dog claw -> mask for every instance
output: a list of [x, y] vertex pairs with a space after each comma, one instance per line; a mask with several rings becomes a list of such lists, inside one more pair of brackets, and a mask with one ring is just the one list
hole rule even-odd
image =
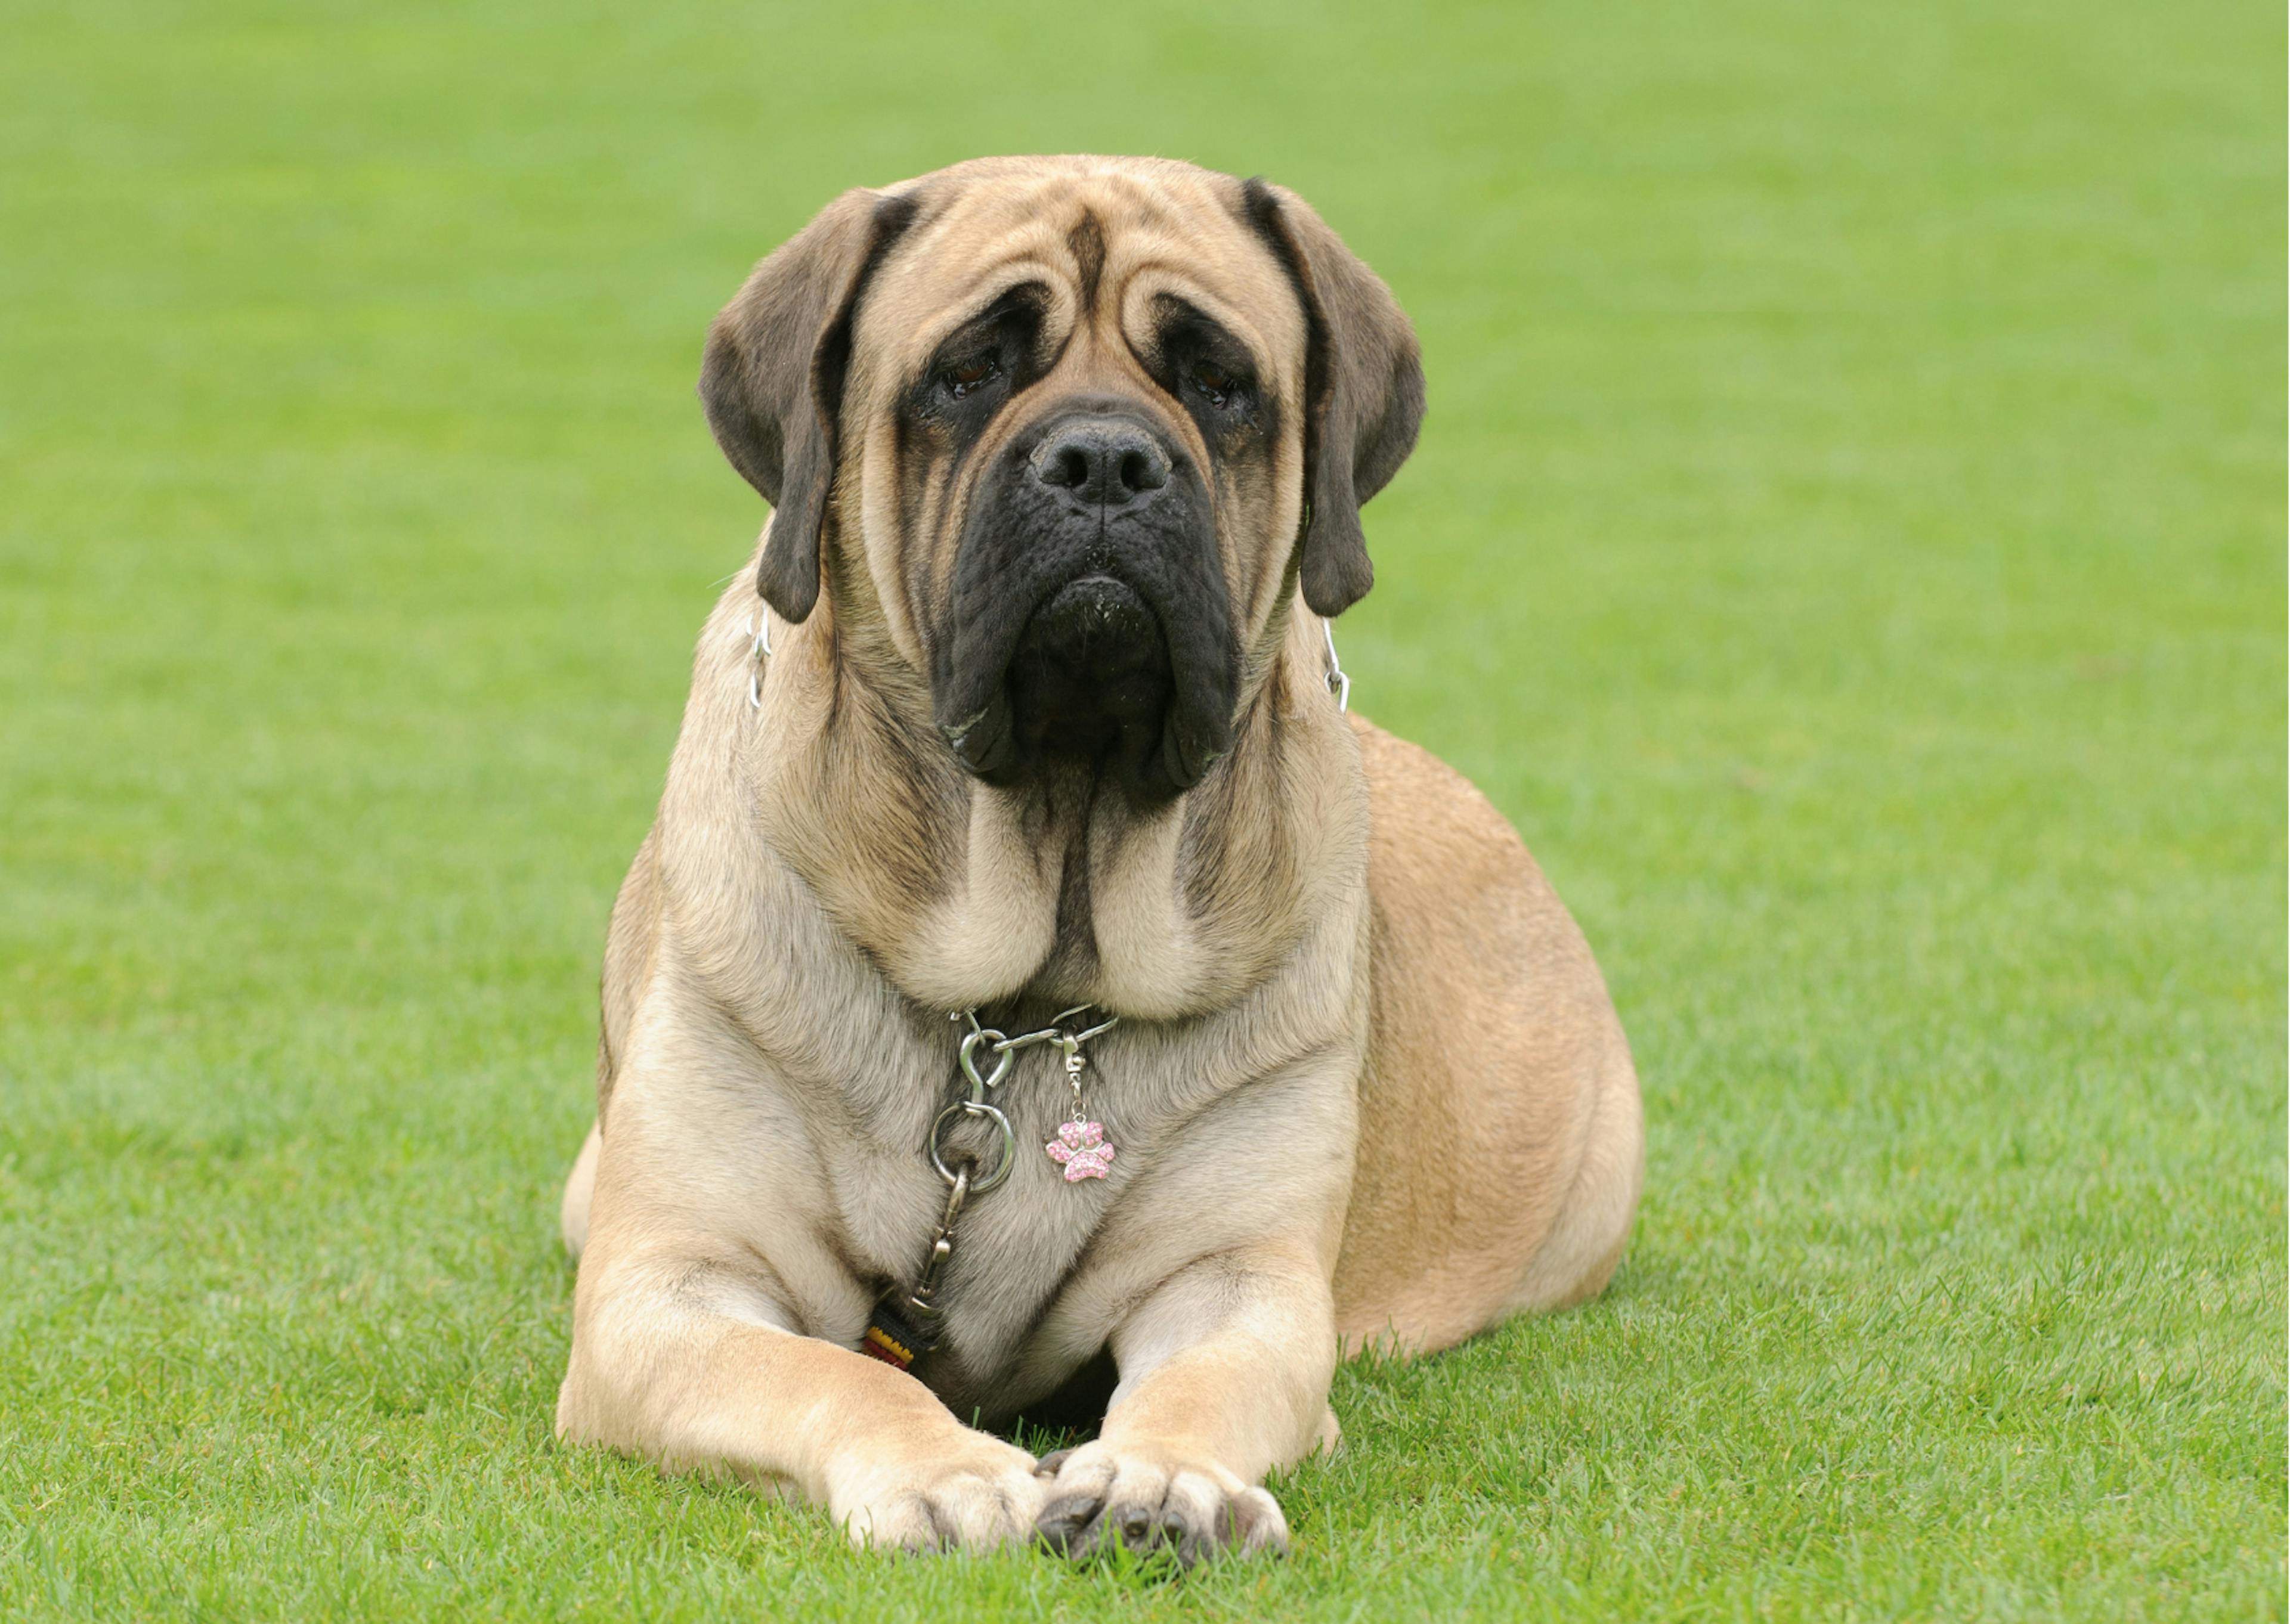
[[1046, 1506], [1037, 1519], [1036, 1531], [1038, 1538], [1057, 1552], [1072, 1556], [1083, 1556], [1081, 1541], [1100, 1505], [1093, 1495], [1069, 1495]]
[[1076, 1561], [1087, 1561], [1117, 1544], [1141, 1556], [1165, 1556], [1187, 1568], [1229, 1555], [1284, 1555], [1288, 1541], [1285, 1525], [1276, 1501], [1263, 1489], [1248, 1486], [1213, 1467], [1189, 1468], [1149, 1460], [1124, 1462], [1093, 1444], [1070, 1452], [1071, 1460], [1053, 1458], [1066, 1492], [1055, 1490], [1036, 1523], [1038, 1541]]

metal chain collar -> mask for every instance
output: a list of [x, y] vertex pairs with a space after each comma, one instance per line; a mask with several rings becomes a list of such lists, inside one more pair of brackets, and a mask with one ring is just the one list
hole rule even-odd
[[[1086, 1004], [1059, 1013], [1046, 1028], [1013, 1036], [980, 1024], [975, 1009], [956, 1012], [949, 1019], [969, 1021], [970, 1029], [961, 1039], [957, 1065], [969, 1084], [968, 1096], [949, 1105], [934, 1120], [925, 1147], [934, 1167], [951, 1189], [958, 1178], [945, 1158], [941, 1142], [949, 1124], [961, 1115], [991, 1121], [1000, 1132], [1000, 1152], [990, 1171], [978, 1177], [973, 1162], [967, 1169], [974, 1175], [967, 1194], [977, 1195], [995, 1188], [1007, 1178], [1015, 1155], [1015, 1131], [1002, 1111], [989, 1101], [988, 1095], [1007, 1077], [1019, 1051], [1041, 1044], [1053, 1044], [1066, 1052], [1069, 1075], [1077, 1071], [1081, 1045], [1119, 1023], [1117, 1016], [1081, 1031], [1068, 1031], [1065, 1023], [1094, 1007]], [[995, 1057], [991, 1071], [981, 1076], [977, 1058], [982, 1050]]]

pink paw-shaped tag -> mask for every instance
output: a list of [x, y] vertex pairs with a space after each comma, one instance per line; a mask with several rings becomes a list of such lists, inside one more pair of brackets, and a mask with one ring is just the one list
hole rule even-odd
[[1102, 1125], [1095, 1122], [1068, 1122], [1059, 1129], [1059, 1138], [1045, 1146], [1051, 1159], [1063, 1165], [1065, 1180], [1071, 1183], [1087, 1178], [1105, 1178], [1116, 1148], [1103, 1141]]

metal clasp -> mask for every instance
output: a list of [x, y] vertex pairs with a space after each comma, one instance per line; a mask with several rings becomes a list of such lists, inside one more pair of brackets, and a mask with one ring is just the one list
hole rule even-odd
[[741, 629], [741, 637], [750, 639], [749, 658], [755, 668], [751, 669], [748, 692], [748, 701], [751, 708], [761, 708], [762, 664], [773, 652], [771, 636], [770, 610], [766, 604], [758, 614], [748, 616]]
[[1324, 618], [1322, 625], [1327, 656], [1328, 668], [1325, 680], [1330, 692], [1338, 700], [1340, 713], [1348, 712], [1350, 680], [1341, 666], [1333, 636], [1332, 622]]
[[953, 1252], [954, 1226], [973, 1190], [970, 1169], [965, 1165], [952, 1180], [948, 1201], [916, 1284], [904, 1305], [919, 1316], [934, 1321], [941, 1312], [933, 1300], [939, 1275]]

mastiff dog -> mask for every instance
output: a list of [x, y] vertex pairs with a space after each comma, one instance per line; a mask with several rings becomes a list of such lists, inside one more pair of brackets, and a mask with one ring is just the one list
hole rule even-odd
[[[1173, 161], [1065, 157], [983, 160], [837, 200], [758, 266], [709, 330], [699, 390], [721, 452], [773, 508], [756, 554], [707, 620], [658, 815], [616, 897], [604, 955], [597, 1122], [564, 1193], [563, 1234], [580, 1263], [558, 1432], [821, 1504], [864, 1544], [972, 1548], [1038, 1539], [1078, 1556], [1117, 1542], [1181, 1559], [1285, 1549], [1289, 1530], [1263, 1479], [1339, 1438], [1328, 1396], [1336, 1362], [1363, 1348], [1420, 1354], [1599, 1292], [1621, 1256], [1641, 1187], [1641, 1103], [1626, 1041], [1585, 940], [1509, 826], [1461, 776], [1349, 711], [1329, 627], [1372, 583], [1359, 510], [1410, 454], [1425, 407], [1417, 340], [1387, 286], [1292, 192]], [[1097, 1425], [1092, 1440], [1039, 1460], [992, 1429], [1075, 1413]]]

